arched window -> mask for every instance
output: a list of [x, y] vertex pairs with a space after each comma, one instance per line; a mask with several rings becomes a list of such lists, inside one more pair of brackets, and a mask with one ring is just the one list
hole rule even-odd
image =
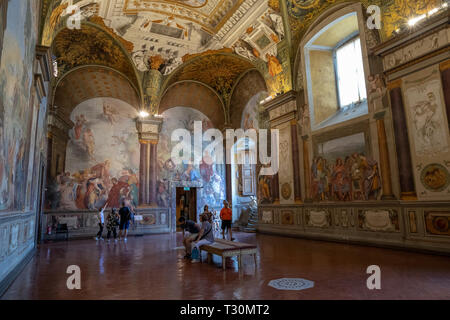
[[368, 112], [366, 82], [364, 54], [365, 47], [360, 37], [360, 29], [364, 29], [359, 22], [363, 21], [362, 14], [355, 6], [349, 6], [329, 16], [309, 31], [302, 42], [305, 83], [311, 121], [311, 130], [316, 130], [333, 125], [367, 114]]

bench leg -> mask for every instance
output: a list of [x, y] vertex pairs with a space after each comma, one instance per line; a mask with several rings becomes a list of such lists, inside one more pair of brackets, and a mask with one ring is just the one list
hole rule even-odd
[[222, 261], [223, 269], [225, 272], [226, 268], [226, 257], [222, 256]]
[[254, 259], [255, 267], [257, 266], [257, 259], [256, 254], [257, 253], [253, 254]]
[[240, 271], [241, 267], [242, 264], [241, 263], [242, 257], [239, 253], [238, 258], [238, 268]]
[[208, 264], [211, 264], [212, 262], [212, 254], [208, 252], [207, 259]]

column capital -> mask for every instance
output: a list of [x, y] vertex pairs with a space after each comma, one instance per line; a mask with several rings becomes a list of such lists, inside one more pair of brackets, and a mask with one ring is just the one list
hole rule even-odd
[[391, 90], [397, 88], [401, 88], [402, 83], [402, 79], [397, 79], [399, 80], [395, 80], [391, 82], [389, 82], [387, 86], [388, 90]]
[[140, 143], [153, 143], [159, 141], [159, 134], [161, 131], [163, 122], [163, 118], [153, 116], [145, 119], [140, 118], [136, 119], [136, 128], [138, 132]]
[[450, 59], [445, 61], [441, 63], [440, 64], [440, 71], [444, 71], [448, 69], [450, 69]]

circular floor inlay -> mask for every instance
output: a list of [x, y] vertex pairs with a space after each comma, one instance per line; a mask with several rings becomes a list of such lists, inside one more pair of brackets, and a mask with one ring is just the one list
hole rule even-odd
[[314, 287], [314, 282], [309, 280], [298, 278], [280, 278], [282, 279], [278, 279], [270, 281], [268, 285], [279, 290], [303, 290], [308, 289]]

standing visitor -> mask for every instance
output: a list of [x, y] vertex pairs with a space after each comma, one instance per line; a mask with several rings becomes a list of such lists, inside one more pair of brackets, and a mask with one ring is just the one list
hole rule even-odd
[[127, 241], [127, 236], [131, 218], [131, 211], [129, 207], [127, 206], [125, 201], [122, 202], [122, 207], [119, 211], [120, 218], [119, 229], [119, 240], [122, 240]]
[[229, 237], [232, 242], [234, 239], [232, 236], [232, 228], [231, 230], [232, 224], [232, 211], [229, 207], [229, 204], [227, 200], [224, 200], [223, 203], [224, 207], [221, 209], [220, 213], [220, 217], [222, 221], [222, 226], [221, 224], [222, 230], [222, 236], [224, 240], [225, 238], [225, 230], [227, 229], [229, 233]]
[[107, 217], [106, 228], [107, 226], [107, 240], [109, 244], [110, 240], [111, 234], [113, 234], [115, 242], [117, 242], [117, 226], [119, 225], [119, 221], [120, 217], [115, 208], [113, 208]]
[[102, 237], [104, 226], [104, 211], [107, 205], [106, 203], [105, 206], [102, 208], [100, 208], [97, 214], [98, 223], [99, 227], [99, 231], [94, 239], [97, 240], [104, 240]]
[[212, 224], [212, 214], [209, 210], [209, 209], [208, 205], [205, 205], [204, 208], [204, 210], [202, 214], [207, 216], [208, 220], [208, 222]]

